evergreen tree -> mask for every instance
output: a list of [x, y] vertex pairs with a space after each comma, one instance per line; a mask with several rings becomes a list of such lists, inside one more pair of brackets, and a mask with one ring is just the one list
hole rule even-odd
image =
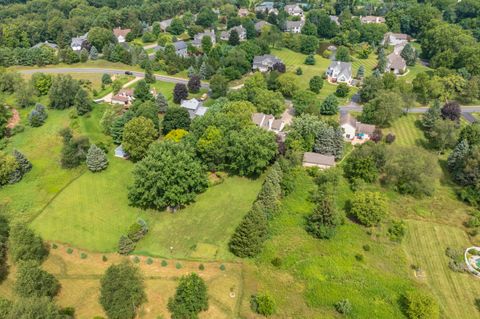
[[356, 78], [359, 79], [363, 79], [365, 75], [365, 67], [362, 65], [361, 65], [358, 70], [357, 73]]
[[384, 73], [387, 65], [387, 62], [384, 51], [382, 50], [381, 50], [378, 55], [378, 58], [377, 71], [378, 69], [380, 73]]
[[118, 245], [118, 253], [122, 255], [127, 255], [132, 252], [135, 248], [135, 242], [131, 240], [128, 236], [122, 235], [120, 238]]
[[168, 309], [172, 314], [171, 319], [197, 319], [200, 312], [208, 310], [208, 298], [207, 287], [204, 280], [195, 273], [190, 274], [182, 277], [176, 290], [174, 297], [170, 298], [168, 304]]
[[[10, 229], [8, 221], [4, 216], [0, 215], [0, 284], [8, 275], [7, 250], [9, 233]], [[0, 310], [0, 314], [1, 316], [1, 312]]]
[[14, 184], [20, 181], [27, 172], [31, 170], [32, 166], [31, 162], [20, 152], [18, 150], [14, 150], [13, 153], [13, 157], [14, 157], [17, 164], [16, 168], [10, 175], [8, 183], [10, 184]]
[[207, 66], [205, 62], [206, 61], [203, 61], [200, 68], [199, 73], [200, 76], [202, 80], [204, 80], [208, 79]]
[[75, 96], [74, 103], [74, 105], [79, 115], [83, 115], [91, 111], [92, 109], [91, 101], [90, 100], [88, 94], [84, 89], [80, 88]]
[[188, 78], [192, 78], [190, 77], [197, 75], [197, 73], [194, 67], [192, 66], [190, 66], [187, 70], [187, 74]]
[[108, 85], [112, 84], [112, 79], [110, 75], [111, 74], [105, 73], [102, 76], [102, 84], [104, 85]]
[[150, 100], [152, 99], [152, 95], [150, 92], [150, 87], [146, 80], [140, 80], [135, 88], [134, 92], [134, 96], [136, 100], [137, 99], [141, 101], [145, 101]]
[[147, 62], [145, 66], [145, 82], [151, 84], [156, 82], [156, 78], [153, 72], [152, 67], [150, 62]]
[[188, 84], [188, 89], [190, 92], [191, 93], [198, 93], [200, 89], [201, 85], [200, 77], [196, 75], [192, 75], [189, 80], [187, 86]]
[[463, 171], [465, 160], [470, 154], [471, 148], [467, 140], [461, 140], [456, 146], [453, 151], [448, 158], [447, 164], [450, 172], [452, 173], [452, 175], [457, 182], [462, 183], [463, 181]]
[[315, 208], [312, 214], [307, 219], [306, 230], [315, 237], [321, 239], [330, 239], [335, 233], [336, 227], [341, 224], [341, 219], [338, 215], [338, 213], [335, 208], [335, 206], [331, 197], [327, 195], [322, 198]]
[[38, 236], [31, 230], [22, 224], [18, 224], [13, 226], [10, 232], [9, 243], [9, 250], [13, 260], [15, 262], [31, 260], [34, 260], [38, 262], [42, 262], [46, 258], [48, 254], [48, 250], [44, 244], [42, 238]]
[[409, 66], [413, 66], [416, 64], [416, 60], [417, 56], [416, 52], [412, 45], [409, 43], [405, 45], [405, 46], [401, 52], [401, 57], [405, 60], [407, 65]]
[[309, 83], [309, 87], [310, 91], [311, 91], [318, 94], [323, 87], [323, 83], [324, 81], [321, 76], [314, 76], [310, 79]]
[[260, 210], [254, 207], [242, 220], [240, 224], [236, 229], [229, 243], [230, 251], [237, 256], [242, 258], [255, 256], [261, 251], [262, 247], [268, 233], [268, 222], [265, 214]]
[[174, 88], [173, 95], [173, 99], [174, 103], [179, 104], [180, 102], [188, 97], [188, 91], [186, 85], [182, 83], [177, 83]]
[[338, 109], [339, 103], [336, 97], [332, 94], [325, 99], [321, 105], [320, 109], [320, 113], [323, 115], [333, 115], [338, 113]]
[[94, 46], [92, 46], [90, 50], [90, 56], [89, 54], [90, 60], [97, 60], [98, 58], [98, 51], [96, 47]]
[[315, 65], [316, 61], [314, 56], [315, 55], [311, 54], [306, 57], [308, 58], [306, 58], [304, 63], [307, 65]]
[[435, 125], [436, 122], [441, 119], [441, 109], [439, 100], [435, 100], [434, 102], [423, 116], [422, 121], [422, 126], [424, 130], [424, 131], [428, 131], [432, 130]]
[[168, 102], [164, 95], [162, 93], [158, 93], [156, 97], [155, 102], [157, 106], [158, 110], [158, 112], [163, 113], [165, 113], [167, 109], [168, 105]]
[[228, 44], [232, 46], [235, 46], [240, 44], [240, 40], [238, 32], [235, 30], [231, 30], [229, 35]]
[[84, 48], [80, 51], [79, 56], [79, 58], [80, 62], [84, 63], [88, 61], [89, 56], [89, 52]]
[[87, 154], [86, 161], [87, 166], [91, 172], [98, 172], [107, 168], [108, 164], [108, 160], [104, 151], [95, 145], [95, 144], [91, 144]]

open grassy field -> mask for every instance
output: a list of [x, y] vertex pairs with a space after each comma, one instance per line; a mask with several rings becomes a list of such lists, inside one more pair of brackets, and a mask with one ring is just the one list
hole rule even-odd
[[[6, 150], [20, 149], [33, 163], [33, 169], [20, 183], [3, 187], [0, 202], [8, 205], [11, 216], [18, 220], [32, 223], [32, 227], [48, 240], [62, 242], [94, 251], [109, 252], [115, 251], [118, 239], [139, 216], [146, 219], [150, 224], [151, 234], [139, 248], [143, 253], [152, 255], [214, 259], [233, 258], [227, 250], [227, 242], [234, 228], [250, 207], [258, 192], [262, 180], [252, 180], [229, 176], [222, 184], [212, 187], [199, 197], [196, 203], [174, 214], [154, 212], [147, 212], [128, 206], [127, 189], [132, 179], [131, 173], [133, 163], [113, 157], [113, 146], [109, 137], [103, 134], [99, 122], [107, 104], [97, 104], [88, 116], [70, 119], [67, 111], [49, 110], [49, 117], [43, 127], [33, 128], [26, 125], [25, 131], [14, 136]], [[57, 134], [60, 129], [70, 126], [79, 134], [87, 135], [92, 143], [102, 142], [112, 146], [108, 155], [110, 165], [106, 171], [94, 175], [83, 166], [72, 170], [62, 169], [60, 165], [61, 138]], [[157, 86], [166, 94], [171, 91], [171, 84], [157, 82]], [[171, 245], [175, 249], [170, 253]]]
[[421, 115], [415, 114], [408, 114], [397, 119], [390, 128], [383, 129], [384, 136], [390, 133], [396, 135], [395, 145], [406, 146], [417, 146], [421, 145], [424, 140], [424, 136], [422, 132], [418, 126], [418, 122], [421, 118]]
[[[335, 302], [347, 298], [353, 305], [352, 318], [404, 318], [398, 303], [400, 296], [403, 292], [416, 286], [409, 273], [406, 256], [401, 245], [393, 243], [386, 237], [383, 229], [370, 229], [374, 233], [368, 234], [367, 229], [348, 220], [338, 230], [336, 235], [330, 240], [316, 240], [304, 230], [305, 217], [313, 210], [313, 205], [308, 199], [315, 186], [310, 178], [302, 170], [297, 176], [295, 190], [283, 201], [281, 213], [272, 222], [272, 234], [264, 250], [254, 263], [247, 263], [246, 272], [245, 297], [257, 290], [268, 291], [276, 300], [278, 309], [276, 318], [338, 318], [333, 306]], [[342, 209], [351, 192], [347, 184], [342, 181], [338, 194], [337, 208]], [[271, 265], [272, 258], [281, 258], [282, 264], [279, 268]], [[243, 314], [248, 312], [247, 299], [242, 304]], [[361, 247], [367, 244], [371, 249], [367, 252]], [[358, 261], [355, 255], [363, 255], [363, 261]]]
[[[169, 298], [173, 296], [180, 276], [195, 272], [205, 280], [208, 286], [209, 300], [209, 310], [200, 314], [200, 318], [237, 318], [239, 300], [242, 290], [242, 264], [230, 263], [223, 263], [225, 270], [220, 270], [221, 263], [211, 262], [203, 263], [205, 269], [202, 271], [198, 269], [200, 263], [180, 260], [167, 260], [167, 266], [161, 266], [161, 259], [152, 259], [152, 263], [148, 265], [146, 257], [140, 257], [138, 265], [145, 279], [147, 302], [141, 306], [138, 312], [138, 318], [146, 319], [169, 318], [169, 313], [166, 306]], [[107, 317], [98, 301], [100, 290], [100, 279], [110, 264], [116, 264], [128, 258], [113, 254], [106, 254], [108, 261], [102, 261], [102, 255], [86, 252], [87, 256], [84, 260], [80, 258], [81, 251], [74, 249], [72, 255], [66, 252], [67, 246], [59, 245], [57, 249], [51, 249], [50, 255], [43, 265], [44, 269], [56, 276], [60, 281], [62, 288], [57, 299], [58, 304], [65, 307], [74, 306], [77, 319], [90, 319], [96, 316]], [[10, 276], [0, 286], [0, 293], [2, 297], [14, 298], [13, 287], [16, 269], [12, 266]], [[135, 260], [132, 255], [129, 260]], [[177, 263], [182, 267], [177, 269]], [[235, 294], [230, 296], [231, 291]]]
[[475, 299], [480, 296], [480, 287], [478, 279], [467, 273], [463, 274], [454, 272], [448, 268], [448, 263], [449, 259], [445, 254], [445, 249], [448, 247], [465, 250], [470, 244], [469, 240], [464, 230], [454, 227], [445, 225], [412, 220], [408, 222], [408, 231], [405, 243], [405, 248], [410, 263], [419, 266], [424, 272], [425, 278], [420, 278], [417, 280], [427, 285], [431, 293], [438, 299], [443, 318], [475, 318], [480, 315], [474, 304]]

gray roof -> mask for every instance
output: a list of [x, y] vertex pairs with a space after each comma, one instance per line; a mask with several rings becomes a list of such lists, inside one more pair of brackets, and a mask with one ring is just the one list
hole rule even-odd
[[215, 32], [212, 30], [207, 30], [204, 32], [198, 33], [194, 36], [194, 40], [192, 42], [193, 45], [197, 45], [197, 46], [201, 45], [201, 42], [204, 36], [210, 36], [211, 39], [213, 44], [215, 43]]
[[178, 41], [173, 43], [174, 46], [176, 51], [178, 51], [183, 50], [187, 48], [187, 43], [184, 41]]
[[330, 75], [335, 75], [335, 78], [340, 78], [342, 75], [347, 78], [347, 79], [352, 77], [352, 64], [349, 62], [336, 61], [332, 61], [330, 65], [327, 70], [327, 74]]
[[303, 162], [305, 163], [309, 163], [319, 165], [331, 166], [335, 166], [335, 157], [330, 155], [325, 155], [312, 152], [306, 152], [304, 153]]
[[255, 125], [259, 126], [261, 125], [264, 118], [265, 114], [261, 113], [254, 113], [252, 116], [252, 120]]
[[271, 23], [261, 20], [263, 21], [260, 21], [255, 24], [255, 28], [257, 32], [260, 32], [263, 28], [264, 27], [272, 24], [269, 24]]
[[400, 70], [404, 70], [406, 67], [406, 62], [399, 54], [395, 53], [391, 53], [391, 54], [387, 56], [387, 67], [390, 69]]
[[356, 126], [357, 120], [347, 112], [348, 113], [342, 113], [340, 119], [340, 125], [348, 124], [355, 128]]
[[287, 21], [286, 24], [286, 29], [289, 30], [299, 27], [299, 28], [303, 28], [305, 21], [301, 20], [297, 21]]
[[88, 32], [86, 34], [81, 36], [72, 38], [71, 41], [71, 45], [72, 47], [77, 46], [82, 46], [85, 41], [87, 41]]
[[366, 124], [359, 122], [357, 122], [356, 129], [356, 133], [359, 134], [367, 134], [371, 136], [374, 132], [376, 128], [376, 126], [374, 125]]
[[46, 41], [45, 42], [41, 42], [37, 44], [32, 48], [39, 48], [43, 46], [47, 46], [53, 49], [58, 49], [58, 45], [52, 42]]
[[260, 67], [264, 67], [271, 68], [276, 63], [281, 63], [282, 61], [277, 57], [273, 55], [269, 55], [265, 54], [266, 55], [259, 56], [255, 56], [253, 62], [253, 68], [255, 69]]

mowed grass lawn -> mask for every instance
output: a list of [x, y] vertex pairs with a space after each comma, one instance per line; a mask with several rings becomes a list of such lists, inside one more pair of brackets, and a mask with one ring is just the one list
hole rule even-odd
[[453, 272], [448, 266], [449, 258], [444, 254], [447, 247], [465, 250], [470, 244], [467, 234], [461, 228], [438, 224], [412, 220], [408, 222], [408, 231], [404, 245], [411, 263], [420, 267], [425, 272], [425, 278], [418, 280], [424, 283], [430, 288], [430, 292], [437, 298], [441, 309], [443, 318], [459, 319], [466, 318], [478, 318], [479, 313], [474, 304], [476, 298], [480, 297], [480, 286], [477, 278], [470, 274]]
[[[351, 318], [404, 318], [398, 302], [402, 293], [416, 286], [409, 274], [408, 263], [402, 245], [391, 242], [385, 235], [386, 229], [370, 229], [374, 232], [369, 236], [368, 229], [354, 223], [347, 219], [344, 225], [339, 227], [335, 236], [329, 240], [318, 240], [309, 235], [304, 229], [305, 217], [311, 214], [314, 205], [309, 200], [311, 192], [315, 187], [311, 178], [302, 171], [297, 175], [294, 192], [284, 199], [281, 213], [272, 221], [272, 234], [260, 256], [253, 262], [247, 264], [245, 296], [242, 305], [242, 314], [246, 316], [248, 312], [248, 296], [256, 291], [267, 291], [274, 296], [277, 306], [277, 318], [339, 318], [334, 308], [335, 303], [343, 299], [349, 299], [352, 305]], [[343, 178], [337, 193], [337, 207], [342, 211], [346, 201], [350, 198], [352, 193]], [[281, 267], [273, 267], [271, 261], [275, 258], [281, 258]], [[363, 255], [363, 261], [357, 260], [356, 255]], [[369, 252], [363, 249], [363, 245], [369, 245]]]
[[417, 114], [408, 114], [401, 117], [395, 121], [391, 127], [383, 129], [384, 136], [392, 132], [396, 137], [394, 143], [395, 145], [404, 146], [420, 146], [425, 140], [423, 133], [418, 126], [418, 123], [421, 119], [421, 115]]

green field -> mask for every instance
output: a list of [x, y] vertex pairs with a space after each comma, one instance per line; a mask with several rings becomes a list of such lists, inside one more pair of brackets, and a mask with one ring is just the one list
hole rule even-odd
[[384, 136], [390, 133], [395, 134], [396, 138], [394, 144], [402, 146], [417, 146], [422, 145], [422, 141], [424, 141], [424, 137], [422, 132], [418, 126], [418, 122], [421, 118], [421, 115], [413, 114], [408, 114], [397, 119], [390, 128], [383, 129]]
[[[296, 181], [296, 189], [282, 202], [282, 211], [272, 223], [273, 233], [268, 241], [264, 250], [256, 262], [249, 265], [248, 274], [259, 281], [256, 285], [250, 283], [246, 288], [247, 297], [250, 289], [266, 290], [275, 297], [278, 308], [278, 318], [337, 318], [338, 316], [333, 307], [334, 303], [345, 298], [349, 299], [353, 308], [351, 318], [402, 318], [403, 314], [398, 304], [399, 297], [405, 290], [414, 288], [415, 284], [410, 276], [406, 256], [401, 245], [393, 243], [385, 237], [383, 229], [372, 229], [373, 235], [368, 235], [367, 229], [348, 220], [338, 230], [337, 234], [330, 240], [316, 240], [304, 230], [304, 218], [313, 210], [313, 204], [309, 200], [310, 192], [314, 187], [312, 180], [303, 172], [299, 172]], [[342, 181], [338, 194], [337, 207], [342, 209], [351, 192], [347, 184]], [[282, 264], [280, 268], [272, 267], [271, 260], [276, 257], [281, 258]], [[364, 261], [357, 261], [355, 257], [358, 253], [364, 256]], [[363, 251], [362, 245], [370, 245], [370, 251]], [[244, 301], [243, 313], [248, 311]]]
[[431, 293], [438, 299], [443, 318], [477, 318], [479, 313], [474, 304], [475, 299], [480, 296], [480, 287], [478, 279], [467, 273], [463, 274], [454, 272], [448, 268], [448, 263], [449, 259], [445, 254], [445, 249], [449, 247], [457, 249], [464, 249], [471, 245], [465, 232], [457, 227], [419, 221], [408, 221], [408, 231], [405, 243], [405, 249], [409, 257], [410, 263], [417, 265], [424, 271], [425, 278], [418, 279], [421, 283], [426, 283], [430, 289]]
[[[33, 221], [32, 225], [45, 239], [66, 243], [92, 251], [115, 251], [119, 236], [125, 232], [138, 216], [145, 218], [149, 223], [152, 235], [148, 236], [139, 249], [146, 254], [185, 258], [190, 257], [215, 259], [232, 257], [227, 251], [226, 243], [234, 229], [257, 195], [261, 181], [235, 177], [227, 178], [224, 183], [210, 188], [205, 193], [200, 195], [196, 203], [173, 215], [159, 212], [144, 212], [128, 205], [127, 196], [127, 187], [131, 182], [132, 163], [113, 157], [114, 146], [111, 144], [109, 156], [110, 165], [106, 171], [94, 175], [83, 166], [72, 170], [60, 169], [60, 152], [62, 145], [61, 139], [57, 133], [63, 127], [71, 126], [80, 134], [87, 135], [93, 143], [103, 142], [109, 144], [111, 139], [102, 133], [99, 121], [107, 104], [98, 104], [90, 115], [71, 120], [68, 111], [49, 110], [49, 117], [44, 126], [37, 128], [26, 126], [25, 131], [12, 138], [7, 150], [19, 149], [33, 162], [33, 169], [20, 183], [3, 187], [0, 203], [7, 203], [12, 217], [27, 222]], [[158, 82], [158, 86], [167, 93], [171, 85]], [[173, 255], [168, 251], [173, 244]]]

